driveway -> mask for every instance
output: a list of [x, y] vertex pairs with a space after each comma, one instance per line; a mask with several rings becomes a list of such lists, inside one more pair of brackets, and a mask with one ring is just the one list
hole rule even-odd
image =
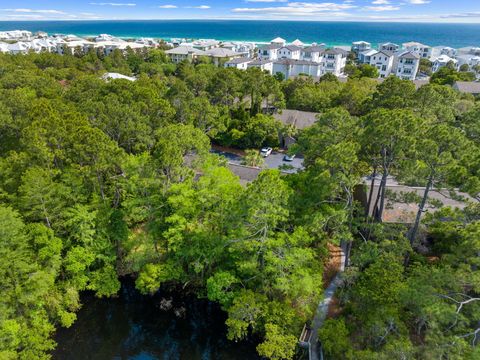
[[[265, 159], [265, 168], [274, 169], [279, 169], [286, 173], [295, 173], [302, 169], [303, 169], [303, 158], [297, 157], [291, 162], [283, 161], [284, 154], [282, 153], [273, 152], [272, 154]], [[228, 162], [237, 165], [242, 165], [242, 156], [231, 152], [212, 149], [211, 152], [227, 158]]]

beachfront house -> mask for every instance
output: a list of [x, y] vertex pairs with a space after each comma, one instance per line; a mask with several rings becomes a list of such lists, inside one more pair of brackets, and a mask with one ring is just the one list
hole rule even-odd
[[301, 40], [297, 39], [293, 41], [292, 44], [293, 45], [303, 48], [305, 45]]
[[27, 41], [31, 40], [32, 36], [32, 32], [24, 30], [14, 30], [12, 31], [4, 31], [0, 32], [0, 39], [2, 40], [17, 41], [24, 40], [22, 41]]
[[204, 51], [210, 50], [219, 46], [220, 42], [216, 40], [212, 39], [201, 39], [195, 41], [190, 44], [193, 48]]
[[449, 47], [441, 46], [435, 46], [437, 47], [433, 47], [431, 53], [431, 60], [434, 60], [442, 55], [446, 55], [449, 57], [454, 58], [457, 54], [457, 50], [453, 48]]
[[371, 43], [363, 41], [355, 41], [357, 42], [353, 42], [352, 45], [351, 49], [354, 53], [358, 55], [359, 53], [367, 51], [371, 49], [372, 48]]
[[394, 62], [394, 53], [387, 51], [379, 51], [370, 56], [370, 60], [369, 64], [376, 67], [379, 73], [379, 78], [384, 78], [388, 77], [391, 73], [393, 68]]
[[294, 45], [288, 45], [278, 49], [277, 56], [278, 59], [290, 59], [299, 60], [301, 55], [301, 52], [302, 48], [298, 46]]
[[333, 74], [337, 76], [341, 76], [343, 74], [346, 63], [348, 52], [342, 49], [336, 48], [332, 49], [329, 49], [324, 52], [322, 62], [321, 72], [321, 76], [329, 73]]
[[366, 51], [365, 51], [358, 54], [358, 62], [364, 64], [370, 64], [371, 57], [376, 54], [378, 53], [378, 51], [373, 49], [370, 50]]
[[399, 54], [396, 63], [395, 70], [394, 74], [398, 77], [404, 80], [415, 80], [419, 68], [420, 62], [420, 56], [416, 53], [410, 51], [406, 51]]
[[432, 49], [431, 47], [418, 42], [407, 42], [402, 45], [403, 49], [406, 51], [417, 54], [419, 57], [428, 59], [430, 58], [432, 53]]
[[444, 67], [450, 64], [456, 69], [458, 69], [458, 60], [454, 58], [452, 58], [447, 55], [441, 55], [432, 61], [432, 72], [436, 72], [443, 67]]
[[301, 50], [301, 57], [299, 57], [303, 60], [309, 61], [316, 62], [320, 63], [322, 60], [322, 56], [325, 50], [325, 46], [323, 45], [312, 45]]
[[270, 41], [270, 44], [275, 45], [279, 45], [277, 46], [284, 47], [286, 44], [286, 40], [282, 38], [278, 37]]
[[265, 60], [276, 60], [278, 57], [278, 50], [283, 47], [282, 46], [277, 44], [269, 44], [261, 46], [258, 49], [257, 55], [258, 59]]
[[388, 43], [383, 43], [379, 45], [379, 51], [386, 51], [395, 52], [399, 50], [400, 48], [401, 47], [397, 44], [390, 42], [386, 42]]

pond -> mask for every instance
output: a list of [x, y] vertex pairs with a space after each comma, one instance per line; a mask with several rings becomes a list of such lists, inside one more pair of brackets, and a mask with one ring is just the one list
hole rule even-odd
[[155, 359], [176, 360], [231, 360], [260, 359], [255, 350], [256, 345], [254, 341], [234, 342], [227, 340], [225, 323], [226, 315], [217, 305], [206, 300], [200, 300], [193, 296], [185, 296], [160, 292], [153, 296], [144, 296], [135, 290], [133, 281], [125, 280], [117, 298], [107, 299], [98, 299], [90, 294], [83, 295], [83, 308], [78, 312], [78, 319], [70, 329], [58, 329], [55, 339], [59, 345], [53, 354], [53, 359], [65, 359], [74, 360], [97, 359], [101, 360], [114, 359], [151, 360]]

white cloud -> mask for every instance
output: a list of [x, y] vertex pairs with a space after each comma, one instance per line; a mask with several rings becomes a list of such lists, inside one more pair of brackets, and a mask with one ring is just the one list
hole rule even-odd
[[171, 5], [167, 4], [168, 5], [162, 5], [158, 6], [158, 8], [165, 9], [172, 9], [179, 8], [175, 5]]
[[1, 11], [7, 12], [26, 13], [49, 14], [65, 14], [64, 12], [57, 10], [38, 10], [22, 8], [18, 8], [16, 9], [1, 9]]
[[395, 11], [400, 10], [400, 7], [396, 6], [388, 5], [384, 5], [386, 6], [367, 6], [363, 8], [364, 10], [377, 12], [390, 11]]
[[372, 2], [372, 4], [377, 5], [386, 5], [390, 4], [390, 1], [388, 0], [376, 0]]
[[257, 8], [235, 8], [231, 11], [235, 13], [256, 14], [260, 14], [278, 16], [283, 16], [287, 15], [292, 16], [321, 16], [325, 15], [332, 16], [348, 16], [348, 14], [343, 11], [346, 10], [356, 8], [356, 6], [344, 3], [345, 4], [327, 3], [292, 2], [284, 6]]
[[430, 2], [429, 0], [409, 0], [407, 1], [411, 4], [418, 5], [431, 3]]
[[23, 14], [11, 14], [4, 16], [9, 19], [33, 19], [31, 20], [40, 19], [44, 19], [45, 17], [41, 15]]
[[480, 12], [467, 12], [465, 13], [447, 14], [439, 16], [443, 19], [456, 18], [479, 18], [480, 20]]
[[137, 5], [134, 3], [112, 3], [114, 2], [106, 3], [99, 3], [93, 2], [88, 4], [91, 4], [89, 5], [104, 6], [125, 6], [132, 7]]
[[287, 0], [245, 0], [245, 2], [250, 3], [285, 3], [289, 1]]
[[201, 5], [199, 6], [186, 6], [183, 8], [196, 9], [210, 9], [211, 7], [207, 5]]

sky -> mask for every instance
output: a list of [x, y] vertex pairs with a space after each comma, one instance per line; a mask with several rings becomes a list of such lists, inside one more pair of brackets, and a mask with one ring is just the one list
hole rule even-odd
[[307, 0], [303, 2], [292, 0], [115, 0], [110, 2], [82, 0], [0, 0], [0, 20], [66, 20], [143, 19], [229, 19], [262, 20], [304, 20], [327, 21], [394, 21], [417, 22], [447, 22], [480, 23], [480, 0], [333, 0], [319, 1]]

